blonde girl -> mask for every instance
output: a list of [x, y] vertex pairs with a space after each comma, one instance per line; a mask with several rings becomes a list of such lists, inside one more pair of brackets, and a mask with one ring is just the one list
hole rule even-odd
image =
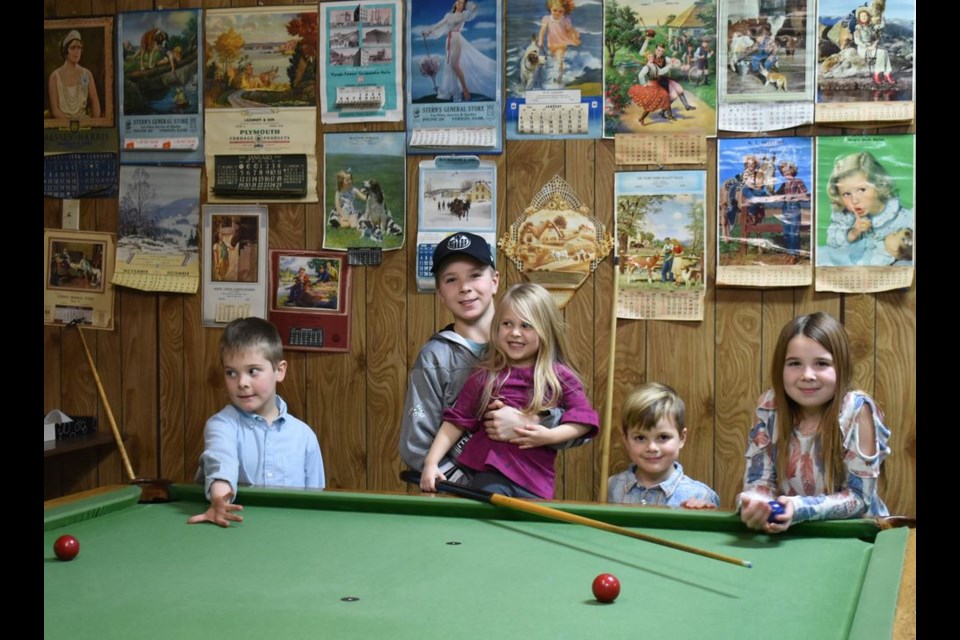
[[355, 205], [355, 199], [366, 201], [366, 197], [361, 191], [353, 186], [352, 174], [351, 169], [338, 171], [336, 175], [337, 189], [335, 194], [334, 207], [330, 212], [329, 225], [335, 228], [359, 228], [359, 217]]
[[[598, 432], [599, 419], [586, 396], [579, 376], [570, 364], [561, 315], [549, 292], [538, 284], [524, 283], [510, 287], [499, 303], [493, 321], [493, 338], [484, 359], [467, 380], [454, 406], [444, 411], [444, 421], [424, 461], [420, 487], [426, 491], [436, 491], [436, 478], [447, 479], [438, 468], [444, 454], [468, 431], [473, 433], [456, 462], [472, 472], [471, 487], [516, 497], [552, 499], [554, 491], [554, 461], [557, 453], [551, 446], [586, 436], [593, 437]], [[557, 407], [563, 410], [559, 425], [552, 428], [531, 424], [515, 429], [517, 436], [508, 442], [490, 439], [483, 427], [483, 413], [492, 400], [498, 400], [527, 414], [534, 414]]]
[[574, 0], [548, 0], [546, 4], [549, 13], [542, 17], [540, 30], [537, 39], [537, 46], [543, 48], [545, 34], [547, 38], [547, 48], [557, 67], [557, 83], [562, 84], [565, 54], [568, 46], [579, 46], [581, 42], [580, 33], [573, 27], [570, 14], [574, 8]]
[[[782, 329], [774, 353], [771, 373], [773, 387], [760, 398], [756, 412], [758, 422], [750, 432], [743, 492], [738, 496], [741, 518], [748, 527], [770, 533], [781, 533], [793, 524], [807, 520], [836, 519], [888, 515], [888, 510], [876, 491], [881, 465], [890, 451], [887, 444], [890, 433], [874, 400], [864, 392], [851, 389], [852, 367], [847, 333], [843, 326], [829, 314], [819, 312], [794, 318]], [[784, 506], [784, 513], [771, 518], [772, 499]]]
[[897, 256], [891, 255], [885, 245], [886, 238], [905, 229], [913, 230], [914, 216], [912, 209], [902, 207], [894, 180], [880, 162], [869, 152], [857, 152], [837, 158], [828, 181], [828, 192], [831, 203], [831, 221], [827, 231], [827, 244], [819, 259], [820, 264], [837, 265], [845, 264], [875, 266], [887, 266], [897, 262]]

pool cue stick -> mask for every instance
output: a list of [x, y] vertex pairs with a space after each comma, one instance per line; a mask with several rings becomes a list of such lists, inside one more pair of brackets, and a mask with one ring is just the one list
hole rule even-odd
[[[747, 568], [753, 567], [751, 562], [645, 534], [597, 520], [570, 513], [534, 502], [510, 497], [495, 493], [474, 489], [443, 480], [436, 480], [437, 489], [462, 497], [495, 505], [503, 508], [531, 513], [546, 518], [590, 527], [663, 546], [689, 553]], [[421, 475], [413, 471], [404, 471], [400, 474], [403, 481], [419, 485]]]
[[134, 472], [126, 449], [97, 369], [85, 339], [80, 319], [75, 319], [67, 326], [76, 326], [78, 331], [88, 364], [94, 377], [100, 399], [103, 405], [116, 443], [131, 484], [138, 486], [141, 492], [139, 503], [150, 503], [167, 502], [171, 500], [170, 481], [162, 479], [155, 479], [137, 478]]
[[104, 406], [107, 418], [123, 462], [123, 464], [130, 481], [134, 482], [136, 478], [115, 419], [102, 382], [84, 336], [83, 329], [80, 325], [82, 321], [80, 319], [76, 319], [70, 323], [76, 326], [78, 331], [83, 348], [97, 388], [100, 399]]
[[619, 258], [614, 251], [613, 262], [614, 277], [613, 281], [611, 313], [609, 359], [603, 424], [604, 428], [601, 434], [601, 461], [599, 502], [606, 503], [608, 495], [608, 484], [607, 479], [609, 474], [610, 458], [610, 445], [613, 427], [612, 422], [616, 352], [617, 310], [618, 283], [619, 277]]

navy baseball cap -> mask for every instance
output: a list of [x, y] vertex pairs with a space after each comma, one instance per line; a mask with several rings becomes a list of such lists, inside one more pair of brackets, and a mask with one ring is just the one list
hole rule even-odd
[[450, 257], [461, 255], [469, 257], [485, 265], [495, 267], [490, 246], [484, 238], [473, 233], [462, 232], [451, 235], [437, 244], [434, 251], [431, 272], [436, 273], [441, 264]]

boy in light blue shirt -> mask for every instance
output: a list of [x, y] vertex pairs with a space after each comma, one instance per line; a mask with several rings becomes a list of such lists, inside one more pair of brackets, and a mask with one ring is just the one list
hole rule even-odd
[[685, 406], [678, 394], [669, 386], [653, 382], [642, 384], [625, 401], [621, 414], [623, 443], [633, 464], [625, 471], [608, 479], [608, 502], [699, 509], [710, 509], [720, 507], [719, 496], [708, 486], [684, 475], [682, 467], [677, 459], [686, 439]]
[[205, 493], [211, 504], [207, 511], [190, 518], [187, 523], [211, 522], [226, 528], [232, 522], [242, 522], [241, 505], [233, 503], [239, 485], [322, 489], [325, 485], [323, 462], [317, 437], [310, 427], [288, 413], [286, 404], [276, 392], [276, 384], [285, 378], [287, 363], [283, 358], [283, 345], [277, 329], [265, 319], [251, 317], [235, 320], [226, 326], [220, 341], [220, 359], [224, 370], [225, 384], [231, 403], [207, 421], [204, 431], [205, 448], [201, 456], [196, 481], [205, 483]]

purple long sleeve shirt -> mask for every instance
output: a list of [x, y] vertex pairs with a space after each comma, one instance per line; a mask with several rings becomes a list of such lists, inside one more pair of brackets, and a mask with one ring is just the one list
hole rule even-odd
[[[547, 446], [521, 450], [517, 445], [490, 440], [483, 428], [482, 414], [478, 408], [483, 395], [486, 371], [478, 368], [468, 378], [454, 406], [444, 411], [443, 420], [475, 433], [458, 459], [458, 463], [474, 470], [494, 469], [522, 487], [546, 499], [553, 498], [555, 477], [554, 464], [557, 451]], [[562, 385], [563, 394], [559, 404], [564, 411], [559, 423], [574, 423], [591, 427], [586, 437], [595, 437], [599, 429], [599, 418], [585, 394], [582, 386], [570, 369], [558, 364], [556, 370]], [[511, 407], [522, 409], [528, 404], [533, 387], [533, 368], [510, 368], [501, 374], [501, 385], [495, 397]]]

